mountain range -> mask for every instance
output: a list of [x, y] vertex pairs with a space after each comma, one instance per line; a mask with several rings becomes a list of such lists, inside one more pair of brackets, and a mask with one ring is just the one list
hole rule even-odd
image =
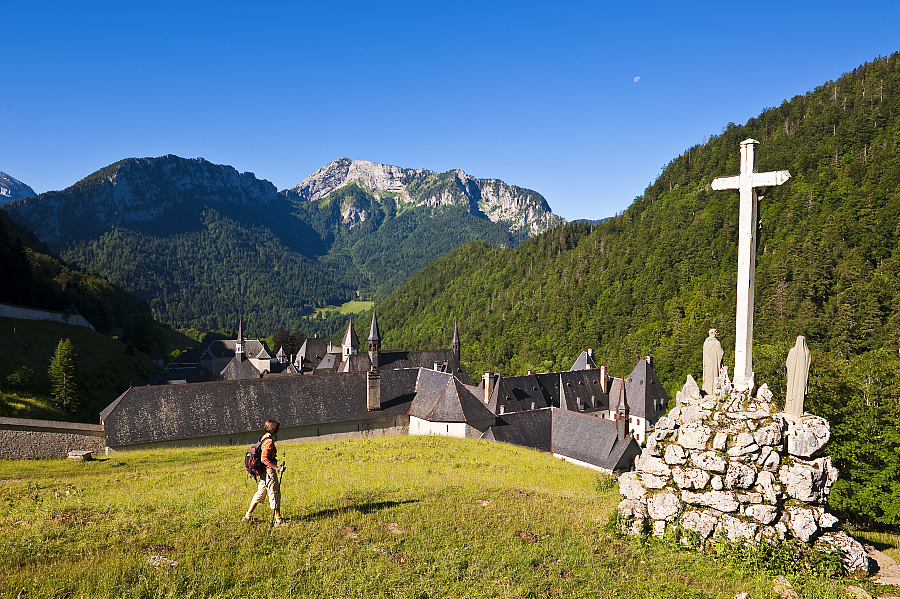
[[62, 257], [99, 273], [148, 301], [156, 317], [167, 324], [204, 330], [231, 329], [239, 312], [260, 332], [272, 332], [279, 326], [299, 327], [314, 308], [342, 303], [351, 299], [384, 297], [427, 263], [465, 242], [478, 238], [507, 248], [562, 222], [540, 194], [493, 179], [475, 179], [458, 170], [442, 173], [343, 159], [330, 163], [291, 189], [279, 192], [269, 181], [203, 160], [168, 155], [155, 158], [127, 159], [105, 167], [68, 188], [8, 202], [2, 208]]

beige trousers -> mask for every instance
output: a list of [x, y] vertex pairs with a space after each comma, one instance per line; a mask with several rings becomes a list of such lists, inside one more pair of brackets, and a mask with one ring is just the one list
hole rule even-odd
[[273, 510], [280, 510], [280, 503], [281, 499], [280, 492], [280, 482], [275, 469], [267, 468], [266, 474], [265, 478], [261, 478], [258, 482], [258, 487], [256, 492], [252, 499], [252, 504], [255, 505], [261, 502], [265, 494], [268, 494], [270, 508]]

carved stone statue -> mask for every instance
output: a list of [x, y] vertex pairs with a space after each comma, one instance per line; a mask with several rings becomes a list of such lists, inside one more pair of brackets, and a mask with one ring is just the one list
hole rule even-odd
[[709, 395], [713, 395], [715, 380], [719, 373], [723, 356], [723, 350], [721, 344], [717, 338], [717, 329], [709, 329], [709, 336], [705, 341], [703, 347], [703, 384], [702, 389]]
[[800, 416], [804, 414], [804, 400], [807, 389], [809, 368], [811, 361], [811, 353], [807, 346], [805, 338], [801, 335], [797, 337], [796, 344], [789, 352], [786, 363], [787, 369], [787, 387], [784, 412], [791, 415]]

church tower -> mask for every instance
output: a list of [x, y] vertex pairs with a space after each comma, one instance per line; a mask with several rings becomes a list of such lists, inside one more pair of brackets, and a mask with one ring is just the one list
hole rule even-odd
[[359, 340], [353, 328], [353, 323], [351, 318], [342, 342], [342, 354], [345, 360], [350, 355], [358, 353], [359, 345]]
[[457, 361], [461, 360], [460, 359], [460, 343], [458, 321], [456, 321], [451, 346], [452, 351], [453, 351]]
[[381, 338], [374, 309], [371, 322], [369, 335], [367, 339], [369, 356], [372, 366], [376, 367], [380, 366], [379, 362], [381, 346]]
[[236, 343], [235, 348], [235, 356], [239, 361], [243, 361], [245, 356], [244, 351], [244, 342], [242, 328], [242, 314], [239, 318], [239, 326], [238, 330]]

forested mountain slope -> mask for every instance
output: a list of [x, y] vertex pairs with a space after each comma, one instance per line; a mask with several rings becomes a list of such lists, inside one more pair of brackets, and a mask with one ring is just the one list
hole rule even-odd
[[457, 249], [416, 275], [378, 308], [386, 347], [447, 347], [455, 318], [462, 322], [463, 360], [473, 374], [489, 369], [511, 374], [527, 370], [566, 369], [582, 349], [594, 346], [596, 358], [618, 376], [627, 374], [642, 355], [654, 354], [656, 370], [672, 396], [688, 374], [700, 375], [702, 344], [709, 328], [718, 328], [727, 363], [733, 364], [738, 215], [738, 192], [710, 190], [712, 178], [739, 173], [739, 142], [750, 137], [760, 141], [760, 170], [791, 170], [790, 182], [762, 193], [756, 275], [754, 366], [758, 379], [783, 392], [784, 356], [797, 335], [805, 334], [814, 353], [808, 409], [831, 419], [837, 443], [832, 453], [845, 475], [832, 494], [833, 502], [866, 518], [900, 524], [900, 367], [896, 358], [900, 342], [900, 53], [863, 66], [740, 125], [729, 124], [721, 133], [679, 155], [624, 213], [598, 225], [576, 223], [551, 230], [510, 250], [473, 242]]
[[[560, 221], [539, 194], [492, 180], [475, 180], [460, 171], [440, 174], [343, 159], [311, 176], [293, 190], [279, 193], [270, 182], [206, 161], [169, 155], [157, 158], [129, 159], [110, 165], [61, 192], [50, 192], [5, 204], [3, 208], [64, 258], [98, 272], [149, 302], [156, 318], [173, 326], [212, 330], [232, 329], [239, 312], [253, 329], [266, 334], [280, 327], [310, 327], [306, 317], [314, 308], [362, 297], [384, 297], [424, 265], [462, 243], [476, 239], [512, 247], [530, 234]], [[379, 188], [377, 178], [359, 178], [359, 173], [378, 173], [386, 170], [399, 173], [402, 180], [397, 192]]]

